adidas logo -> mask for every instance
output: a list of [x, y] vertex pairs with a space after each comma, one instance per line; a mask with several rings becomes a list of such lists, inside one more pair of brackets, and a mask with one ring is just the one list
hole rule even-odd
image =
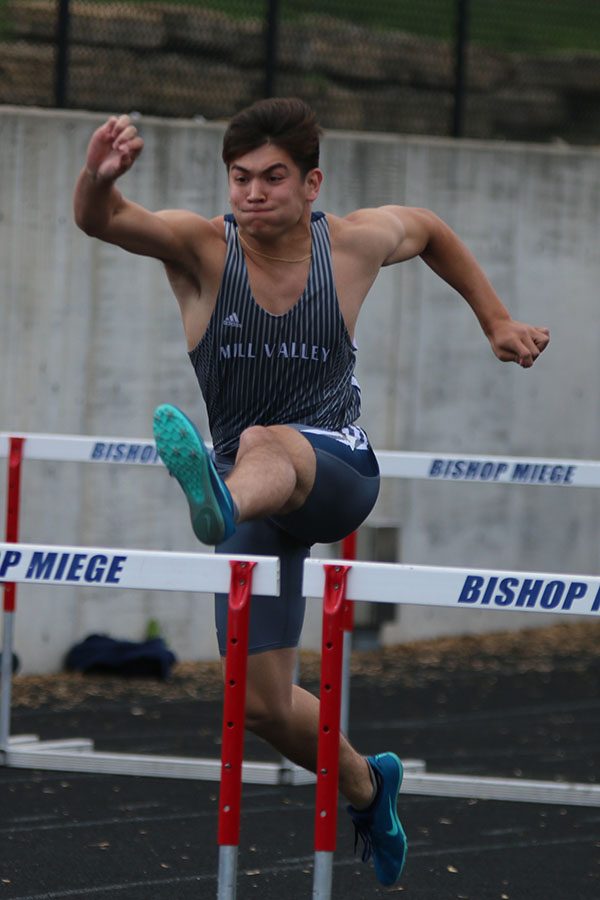
[[222, 325], [225, 326], [240, 328], [242, 327], [239, 319], [237, 313], [234, 312], [224, 318]]

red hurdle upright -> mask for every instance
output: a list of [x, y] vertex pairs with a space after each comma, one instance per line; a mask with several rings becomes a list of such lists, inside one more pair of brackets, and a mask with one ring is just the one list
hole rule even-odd
[[[0, 753], [7, 751], [10, 735], [10, 722], [14, 621], [14, 616], [16, 601], [16, 583], [5, 583], [3, 598], [3, 628], [2, 651], [0, 670]], [[24, 437], [10, 437], [8, 464], [6, 513], [6, 543], [17, 543], [19, 539], [19, 515], [21, 476]]]
[[323, 618], [320, 706], [318, 744], [316, 806], [315, 811], [315, 853], [313, 887], [313, 900], [329, 900], [331, 894], [333, 855], [336, 845], [340, 728], [341, 686], [343, 648], [344, 610], [346, 576], [350, 566], [326, 565]]
[[[349, 733], [350, 708], [350, 669], [352, 645], [352, 636], [354, 628], [354, 602], [345, 598], [344, 604], [342, 676], [341, 700], [340, 729], [347, 737]], [[357, 542], [358, 532], [355, 531], [342, 540], [342, 559], [354, 561], [357, 559]]]
[[218, 840], [219, 848], [218, 883], [218, 900], [235, 900], [236, 893], [237, 859], [240, 831], [241, 793], [244, 738], [249, 619], [253, 563], [231, 561], [232, 572], [228, 611], [226, 665], [222, 730], [221, 783], [219, 805]]

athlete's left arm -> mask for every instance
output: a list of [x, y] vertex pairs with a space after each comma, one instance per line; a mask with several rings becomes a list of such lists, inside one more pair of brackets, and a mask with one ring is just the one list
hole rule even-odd
[[387, 206], [374, 211], [381, 220], [386, 220], [394, 246], [382, 262], [385, 266], [420, 256], [432, 270], [452, 287], [469, 303], [490, 343], [494, 353], [502, 361], [513, 361], [525, 368], [530, 368], [549, 342], [549, 330], [544, 327], [536, 327], [513, 320], [481, 267], [471, 252], [451, 228], [430, 210], [396, 206]]

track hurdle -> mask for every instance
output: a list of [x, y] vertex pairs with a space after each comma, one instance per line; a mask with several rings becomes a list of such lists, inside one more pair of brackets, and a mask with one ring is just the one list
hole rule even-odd
[[[578, 616], [600, 617], [600, 576], [566, 575], [552, 573], [417, 566], [394, 564], [320, 560], [306, 560], [304, 568], [304, 590], [308, 598], [326, 596], [328, 588], [327, 572], [332, 566], [345, 576], [345, 599], [352, 601], [381, 602], [398, 604], [494, 610]], [[600, 786], [572, 783], [532, 781], [513, 779], [475, 778], [407, 771], [403, 784], [405, 792], [432, 795], [596, 806], [600, 804]], [[325, 697], [330, 695], [325, 687]]]
[[[458, 608], [472, 606], [481, 608], [600, 617], [600, 576], [569, 576], [557, 574], [353, 562], [312, 559], [305, 561], [303, 587], [306, 597], [323, 597], [323, 630], [317, 782], [315, 813], [315, 847], [312, 900], [330, 900], [337, 824], [339, 729], [343, 673], [342, 663], [345, 604], [354, 601], [381, 602]], [[504, 778], [476, 777], [406, 771], [402, 788], [403, 793], [437, 796], [588, 806], [600, 806], [600, 786], [590, 784]]]
[[[145, 590], [226, 592], [231, 590], [229, 567], [231, 558], [222, 555], [21, 544], [5, 542], [0, 544], [0, 582], [6, 587], [19, 583], [47, 585], [51, 584]], [[47, 742], [28, 735], [10, 736], [10, 720], [12, 673], [9, 668], [0, 685], [0, 720], [4, 724], [0, 740], [0, 759], [6, 766], [108, 774], [221, 781], [221, 761], [217, 759], [99, 752], [88, 738], [79, 738]], [[305, 784], [315, 782], [314, 774], [296, 766], [256, 762], [243, 762], [242, 777], [245, 783], [268, 784]], [[242, 563], [261, 562], [254, 573], [253, 588], [254, 592], [275, 596], [279, 594], [279, 560], [267, 557], [243, 557], [235, 557]], [[6, 593], [3, 617], [3, 668], [12, 655], [15, 607], [6, 608]]]
[[[209, 554], [189, 554], [9, 543], [0, 543], [0, 581], [8, 583], [65, 584], [113, 588], [195, 591], [202, 590], [229, 592], [228, 639], [222, 736], [218, 838], [219, 850], [218, 877], [218, 900], [235, 900], [240, 821], [249, 611], [252, 590], [271, 596], [279, 595], [279, 562], [276, 558], [239, 556], [235, 558]], [[24, 763], [11, 748], [10, 737], [6, 735], [0, 747], [0, 754], [5, 765], [78, 770], [83, 768], [64, 759], [51, 758], [51, 766], [43, 765], [56, 751], [56, 742], [38, 748], [41, 765], [30, 758]], [[155, 774], [150, 771], [140, 771], [141, 757], [125, 759], [126, 755], [112, 754], [100, 771], [121, 774]], [[111, 768], [108, 763], [117, 761], [119, 755], [126, 767]], [[151, 766], [157, 763], [151, 757], [146, 757]]]
[[[323, 655], [315, 817], [315, 856], [313, 900], [330, 900], [335, 844], [344, 615], [345, 600], [458, 607], [462, 604], [507, 610], [592, 616], [600, 615], [600, 576], [565, 576], [557, 574], [385, 564], [335, 562], [314, 559], [305, 561], [303, 588], [307, 597], [323, 597]], [[274, 595], [279, 592], [277, 559], [242, 557], [235, 559], [207, 554], [182, 554], [10, 543], [0, 543], [0, 582], [70, 584], [162, 590], [224, 590], [224, 581], [229, 583], [228, 657], [226, 674], [219, 816], [219, 851], [218, 900], [234, 900], [239, 834], [239, 796], [242, 778], [243, 730], [248, 605], [253, 587], [257, 592]], [[595, 806], [600, 805], [600, 787], [591, 785], [405, 773], [403, 789], [408, 793]], [[6, 765], [20, 765], [9, 745], [2, 749]], [[109, 767], [102, 770], [119, 774], [156, 774]], [[60, 762], [40, 768], [79, 769]], [[40, 753], [50, 758], [55, 751], [51, 746]]]

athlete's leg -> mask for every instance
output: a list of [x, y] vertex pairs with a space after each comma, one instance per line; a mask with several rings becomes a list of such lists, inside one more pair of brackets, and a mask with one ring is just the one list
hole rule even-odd
[[[378, 879], [384, 885], [393, 885], [401, 875], [406, 857], [407, 840], [397, 813], [397, 800], [403, 777], [402, 764], [395, 754], [388, 752], [365, 758], [355, 750], [344, 736], [340, 735], [339, 758], [339, 790], [349, 801], [348, 811], [355, 825], [356, 837], [361, 837], [364, 842], [363, 861], [367, 861], [372, 854]], [[246, 727], [265, 740], [291, 761], [316, 772], [318, 746], [319, 700], [293, 682], [296, 650], [288, 648], [255, 654], [249, 657], [248, 668]]]
[[[303, 564], [310, 548], [267, 520], [256, 520], [241, 524], [232, 536], [216, 548], [217, 553], [234, 557], [238, 554], [276, 555], [280, 560], [280, 596], [276, 598], [253, 594], [250, 606], [246, 725], [295, 763], [314, 771], [317, 761], [319, 701], [316, 697], [293, 683], [298, 646], [303, 622], [305, 603], [302, 593]], [[363, 807], [368, 804], [372, 793], [370, 777], [366, 761], [342, 738], [340, 746], [340, 790], [354, 806]], [[216, 623], [220, 653], [224, 658], [227, 648], [227, 628], [228, 598], [226, 594], [217, 594], [215, 600]]]
[[[318, 750], [319, 699], [293, 683], [298, 640], [300, 635], [304, 602], [301, 589], [303, 563], [310, 543], [319, 536], [325, 540], [335, 540], [360, 523], [375, 502], [378, 488], [378, 468], [371, 451], [354, 441], [346, 441], [343, 434], [325, 435], [313, 432], [309, 437], [317, 460], [317, 470], [312, 491], [299, 509], [287, 515], [242, 523], [235, 534], [217, 548], [217, 552], [252, 552], [279, 556], [281, 563], [281, 593], [276, 603], [258, 596], [251, 603], [246, 727], [264, 739], [290, 760], [310, 770], [316, 771]], [[405, 860], [407, 843], [396, 809], [397, 799], [402, 781], [402, 763], [392, 752], [364, 758], [340, 735], [339, 754], [339, 790], [350, 802], [348, 809], [358, 835], [364, 840], [363, 861], [373, 855], [377, 876], [383, 884], [392, 885], [400, 876]], [[217, 597], [217, 622], [221, 652], [226, 648], [226, 596]]]
[[[291, 761], [311, 771], [316, 772], [319, 716], [319, 699], [293, 682], [297, 650], [289, 648], [269, 651], [251, 655], [248, 660], [246, 722], [246, 727], [265, 740]], [[373, 798], [374, 790], [367, 760], [354, 749], [345, 737], [340, 735], [339, 773], [339, 790], [355, 808], [365, 808]]]
[[[279, 615], [270, 615], [272, 608], [253, 597], [250, 631], [256, 633], [249, 646], [247, 726], [291, 760], [309, 769], [316, 770], [319, 714], [319, 700], [293, 683], [296, 650], [302, 622], [302, 564], [309, 546], [315, 542], [338, 540], [360, 525], [374, 504], [378, 490], [378, 466], [366, 439], [364, 446], [355, 434], [331, 434], [310, 428], [306, 439], [298, 433], [301, 426], [254, 427], [244, 432], [236, 462], [230, 472], [228, 460], [217, 461], [218, 472], [194, 426], [180, 411], [167, 405], [156, 410], [155, 433], [160, 454], [171, 473], [179, 480], [188, 500], [195, 532], [202, 542], [218, 544], [217, 551], [237, 550], [281, 557], [281, 595], [274, 601]], [[363, 758], [344, 737], [340, 737], [339, 776], [340, 791], [350, 802], [349, 811], [365, 844], [364, 861], [373, 852], [378, 878], [385, 884], [392, 884], [401, 874], [407, 843], [394, 807], [402, 779], [402, 765], [393, 753]], [[226, 597], [216, 597], [220, 652], [226, 647]], [[237, 531], [233, 524], [235, 509], [232, 495], [245, 520]], [[272, 514], [272, 520], [253, 517]], [[280, 543], [284, 536], [289, 546]]]
[[218, 544], [235, 532], [235, 523], [277, 514], [285, 514], [301, 507], [313, 488], [316, 470], [316, 456], [311, 444], [296, 429], [286, 426], [253, 426], [242, 433], [235, 462], [225, 484], [218, 474], [213, 461], [194, 423], [180, 410], [168, 403], [157, 408], [154, 415], [154, 433], [158, 451], [169, 472], [179, 481], [188, 502], [194, 532], [203, 543]]
[[301, 507], [312, 490], [316, 472], [316, 456], [311, 444], [295, 429], [288, 426], [252, 426], [242, 433], [235, 462], [225, 484], [218, 474], [213, 461], [194, 423], [180, 410], [168, 403], [157, 408], [154, 415], [154, 433], [158, 451], [169, 472], [179, 481], [188, 501], [193, 530], [201, 542], [218, 545], [235, 531], [235, 523], [277, 514], [285, 514]]
[[225, 480], [238, 510], [240, 521], [280, 514], [287, 514], [301, 507], [311, 491], [314, 484], [316, 471], [316, 456], [311, 444], [299, 431], [288, 426], [252, 426], [242, 433], [234, 467]]

